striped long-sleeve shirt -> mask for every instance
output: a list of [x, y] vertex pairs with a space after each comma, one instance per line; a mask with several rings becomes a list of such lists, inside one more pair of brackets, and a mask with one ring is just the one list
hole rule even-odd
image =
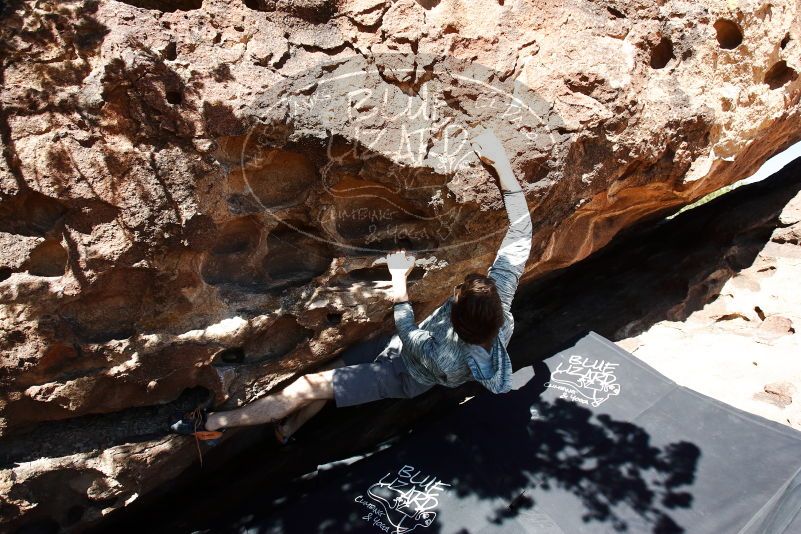
[[397, 329], [397, 343], [388, 345], [388, 350], [399, 349], [405, 366], [413, 378], [423, 384], [438, 384], [454, 387], [470, 380], [475, 380], [494, 393], [502, 393], [511, 390], [512, 365], [506, 349], [514, 328], [514, 320], [510, 310], [512, 301], [531, 249], [532, 223], [523, 190], [502, 192], [510, 225], [488, 274], [495, 282], [502, 303], [505, 320], [489, 351], [478, 345], [467, 343], [460, 339], [454, 330], [450, 320], [452, 297], [417, 325], [410, 302], [395, 303], [394, 308], [394, 317]]

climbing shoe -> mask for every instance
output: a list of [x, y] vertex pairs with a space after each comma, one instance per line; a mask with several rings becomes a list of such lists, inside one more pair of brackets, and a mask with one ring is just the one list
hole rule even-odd
[[176, 417], [176, 421], [170, 425], [171, 431], [181, 435], [194, 436], [196, 447], [201, 467], [203, 466], [203, 455], [200, 444], [202, 442], [208, 446], [213, 446], [219, 443], [224, 431], [211, 431], [205, 429], [205, 425], [212, 402], [211, 398], [191, 411]]
[[182, 415], [174, 423], [170, 425], [170, 429], [175, 433], [182, 435], [193, 436], [199, 441], [203, 441], [208, 445], [215, 445], [222, 436], [222, 431], [211, 431], [206, 429], [205, 426], [209, 411], [210, 403], [207, 402], [200, 405], [193, 410]]

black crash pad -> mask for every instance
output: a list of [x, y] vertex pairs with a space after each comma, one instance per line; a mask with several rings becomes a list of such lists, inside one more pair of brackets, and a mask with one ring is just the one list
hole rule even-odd
[[518, 532], [543, 534], [616, 532], [761, 533], [801, 533], [801, 433], [679, 386], [598, 334], [590, 333], [562, 352], [515, 374], [516, 389], [505, 395], [481, 394], [443, 418], [418, 427], [407, 437], [365, 457], [319, 466], [317, 471], [290, 485], [279, 497], [257, 496], [221, 517], [208, 529], [271, 533], [470, 533]]

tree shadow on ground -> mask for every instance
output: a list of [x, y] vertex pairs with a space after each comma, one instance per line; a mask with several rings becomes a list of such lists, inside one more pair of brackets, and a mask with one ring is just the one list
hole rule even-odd
[[454, 462], [451, 472], [439, 470], [437, 474], [446, 480], [453, 476], [455, 494], [464, 497], [476, 496], [482, 501], [501, 502], [487, 521], [512, 530], [517, 526], [513, 520], [525, 510], [536, 510], [535, 490], [561, 489], [574, 495], [580, 503], [583, 523], [607, 524], [603, 530], [636, 531], [617, 510], [620, 505], [632, 511], [640, 518], [640, 525], [651, 525], [654, 532], [683, 532], [671, 517], [670, 510], [690, 506], [693, 496], [684, 490], [693, 482], [700, 449], [692, 443], [679, 441], [660, 446], [653, 444], [649, 432], [635, 424], [593, 411], [569, 401], [544, 398], [542, 392], [551, 375], [544, 364], [536, 364], [534, 379], [520, 389], [503, 396], [486, 395], [481, 402], [466, 406], [458, 416], [461, 426], [456, 432], [463, 438], [462, 462]]

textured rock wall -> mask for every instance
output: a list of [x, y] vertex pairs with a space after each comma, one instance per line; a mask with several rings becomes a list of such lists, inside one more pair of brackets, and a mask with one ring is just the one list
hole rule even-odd
[[[78, 2], [8, 2], [3, 11], [0, 189], [0, 382], [0, 444], [6, 443], [0, 474], [3, 521], [49, 521], [61, 526], [89, 522], [137, 497], [191, 463], [193, 443], [163, 435], [164, 410], [187, 406], [207, 389], [228, 407], [260, 395], [290, 376], [331, 359], [343, 346], [392, 324], [382, 290], [383, 267], [373, 264], [382, 251], [400, 246], [419, 252], [410, 293], [421, 317], [440, 303], [466, 271], [487, 269], [506, 223], [495, 184], [465, 146], [463, 137], [481, 125], [494, 128], [505, 142], [532, 209], [535, 235], [527, 280], [574, 263], [606, 244], [618, 231], [643, 218], [664, 213], [751, 173], [765, 158], [801, 137], [799, 114], [799, 3], [790, 1], [645, 2], [587, 1], [544, 2], [197, 0], [106, 0]], [[44, 450], [20, 447], [30, 437], [70, 437]], [[48, 498], [53, 487], [63, 488], [63, 498]]]

